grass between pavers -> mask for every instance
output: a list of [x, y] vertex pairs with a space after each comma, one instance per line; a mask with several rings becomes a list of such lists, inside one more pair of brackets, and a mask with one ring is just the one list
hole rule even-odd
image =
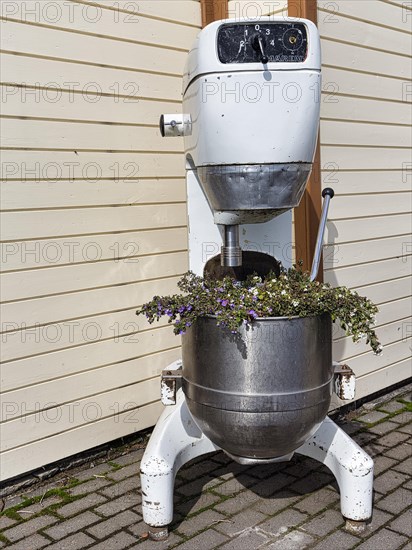
[[[97, 477], [92, 476], [81, 481], [74, 477], [70, 479], [65, 485], [47, 490], [44, 494], [33, 497], [28, 497], [22, 494], [22, 502], [0, 513], [0, 517], [4, 516], [17, 522], [15, 525], [23, 523], [43, 515], [52, 515], [60, 520], [63, 519], [55, 512], [62, 506], [83, 498], [88, 493], [81, 493], [78, 495], [72, 495], [68, 492], [75, 487], [83, 485]], [[40, 503], [52, 496], [57, 496], [61, 498], [61, 502], [51, 504], [38, 512], [28, 515], [28, 517], [23, 517], [18, 514], [19, 511], [28, 507], [34, 504]], [[119, 470], [127, 465], [123, 466], [111, 461], [107, 462], [112, 469], [98, 477], [106, 478], [111, 473]], [[0, 530], [0, 535], [7, 541], [1, 533], [6, 529]]]
[[[362, 427], [360, 427], [360, 431], [366, 431], [370, 428], [374, 427], [387, 421], [406, 412], [412, 412], [412, 403], [407, 402], [400, 399], [397, 399], [397, 401], [405, 406], [400, 409], [393, 412], [387, 412], [384, 407], [384, 404], [375, 408], [374, 410], [381, 412], [386, 414], [385, 418], [383, 418], [375, 422], [367, 423], [361, 420], [361, 415], [355, 419], [363, 423]], [[410, 422], [405, 422], [406, 425]]]

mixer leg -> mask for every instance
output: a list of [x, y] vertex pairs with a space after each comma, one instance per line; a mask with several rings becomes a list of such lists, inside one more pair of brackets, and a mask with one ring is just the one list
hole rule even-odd
[[330, 419], [326, 417], [317, 432], [299, 448], [295, 452], [315, 459], [326, 465], [333, 473], [339, 486], [341, 498], [341, 511], [349, 526], [356, 525], [358, 533], [360, 528], [364, 528], [367, 520], [371, 518], [372, 512], [373, 480], [373, 461], [349, 436]]
[[149, 529], [149, 534], [153, 540], [163, 540], [168, 537], [167, 527], [173, 520], [173, 495], [175, 476], [181, 466], [196, 457], [219, 449], [198, 429], [187, 407], [182, 390], [178, 391], [176, 405], [166, 407], [161, 416], [153, 432], [141, 462], [141, 483], [143, 518]]

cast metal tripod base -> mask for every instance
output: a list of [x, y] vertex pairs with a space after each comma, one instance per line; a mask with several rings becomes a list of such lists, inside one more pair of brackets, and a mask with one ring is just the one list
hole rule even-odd
[[[154, 540], [165, 540], [168, 536], [168, 526], [173, 520], [173, 497], [175, 477], [180, 467], [195, 457], [220, 449], [211, 442], [199, 429], [188, 410], [182, 389], [177, 392], [176, 404], [165, 408], [154, 430], [141, 462], [141, 478], [143, 518], [148, 527], [150, 537]], [[367, 521], [372, 515], [373, 460], [342, 430], [330, 418], [326, 417], [316, 433], [294, 452], [313, 458], [326, 465], [334, 475], [339, 486], [340, 492], [341, 511], [346, 521], [347, 529], [358, 533], [364, 529]]]

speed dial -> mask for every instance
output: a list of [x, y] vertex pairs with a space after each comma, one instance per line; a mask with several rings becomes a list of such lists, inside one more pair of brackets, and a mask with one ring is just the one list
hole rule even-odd
[[289, 28], [284, 34], [282, 38], [283, 47], [287, 50], [294, 52], [300, 49], [302, 45], [304, 40], [303, 35], [300, 29], [296, 28]]
[[302, 63], [306, 59], [308, 47], [308, 38], [306, 26], [302, 23], [288, 22], [270, 22], [266, 23], [249, 23], [223, 24], [219, 29], [217, 41], [217, 47], [220, 63], [260, 63], [264, 64], [280, 62], [287, 63]]

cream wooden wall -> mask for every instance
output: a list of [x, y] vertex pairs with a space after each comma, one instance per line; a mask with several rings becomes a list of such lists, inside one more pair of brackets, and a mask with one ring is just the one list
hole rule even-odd
[[363, 343], [356, 344], [335, 330], [334, 358], [348, 362], [357, 375], [357, 397], [368, 395], [411, 376], [411, 343], [412, 327], [410, 293], [412, 240], [411, 234], [411, 186], [412, 182], [411, 125], [412, 76], [411, 71], [411, 5], [400, 1], [362, 0], [335, 0], [331, 2], [320, 0], [318, 4], [318, 23], [322, 41], [323, 69], [323, 90], [321, 98], [321, 161], [323, 186], [333, 186], [337, 195], [331, 203], [325, 251], [325, 279], [333, 284], [346, 285], [369, 297], [379, 305], [381, 311], [377, 317], [377, 331], [385, 347], [382, 357], [374, 356]]
[[11, 2], [1, 1], [2, 30], [1, 95], [3, 147], [1, 180], [2, 214], [2, 331], [3, 363], [1, 372], [2, 418], [1, 476], [3, 480], [154, 424], [159, 413], [159, 371], [179, 356], [179, 341], [165, 324], [153, 327], [135, 316], [135, 308], [155, 294], [175, 291], [177, 278], [188, 268], [184, 168], [181, 140], [162, 140], [157, 127], [160, 113], [181, 112], [181, 77], [187, 53], [201, 25], [200, 3], [196, 0], [134, 1]]

